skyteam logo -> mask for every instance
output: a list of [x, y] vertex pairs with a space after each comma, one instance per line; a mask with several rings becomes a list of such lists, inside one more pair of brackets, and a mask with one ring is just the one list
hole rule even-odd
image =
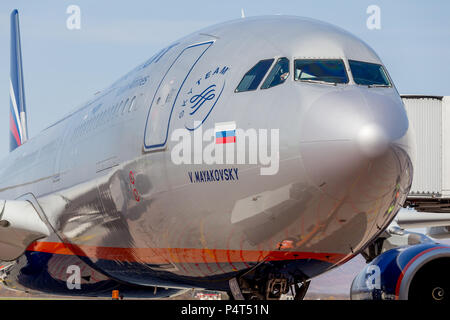
[[[229, 70], [229, 66], [216, 66], [203, 73], [198, 78], [190, 79], [186, 83], [192, 83], [192, 85], [183, 88], [177, 101], [178, 106], [178, 116], [180, 119], [184, 119], [184, 124], [186, 129], [191, 131], [195, 130], [206, 120], [221, 96], [226, 84], [226, 76]], [[193, 124], [197, 122], [197, 126]]]
[[[171, 135], [171, 141], [176, 142], [171, 152], [171, 159], [173, 163], [177, 165], [186, 164], [204, 164], [208, 165], [221, 164], [253, 164], [260, 165], [260, 175], [273, 175], [277, 173], [279, 169], [279, 129], [255, 129], [251, 128], [246, 130], [238, 128], [235, 122], [225, 122], [215, 123], [213, 128], [203, 130], [202, 122], [194, 122], [193, 124], [196, 130], [187, 130], [184, 128], [175, 129]], [[189, 177], [192, 182], [227, 181], [239, 180], [238, 170], [237, 168], [221, 170], [206, 170], [189, 173]]]

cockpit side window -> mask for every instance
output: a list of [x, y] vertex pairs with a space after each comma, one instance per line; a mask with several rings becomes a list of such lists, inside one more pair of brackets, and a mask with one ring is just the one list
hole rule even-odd
[[354, 80], [356, 84], [371, 86], [382, 87], [390, 87], [391, 85], [387, 74], [382, 65], [371, 63], [353, 60], [349, 60], [349, 64]]
[[247, 91], [256, 90], [272, 64], [275, 59], [268, 59], [266, 60], [262, 60], [260, 61], [246, 73], [236, 89], [235, 92], [242, 92]]
[[261, 87], [261, 89], [265, 89], [273, 87], [278, 85], [284, 83], [287, 78], [289, 77], [289, 60], [284, 57], [279, 59], [272, 69], [265, 81]]
[[344, 62], [339, 59], [299, 59], [295, 61], [294, 80], [299, 81], [321, 83], [329, 83], [333, 84], [342, 83], [348, 83], [348, 77], [345, 68]]

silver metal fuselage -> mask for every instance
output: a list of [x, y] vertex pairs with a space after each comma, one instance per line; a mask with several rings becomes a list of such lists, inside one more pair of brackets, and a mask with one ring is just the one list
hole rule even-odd
[[[264, 260], [288, 269], [293, 266], [308, 279], [345, 262], [357, 254], [388, 225], [404, 202], [411, 184], [413, 151], [408, 132], [409, 126], [404, 107], [396, 88], [371, 88], [354, 84], [348, 64], [349, 59], [382, 64], [376, 53], [360, 40], [342, 29], [314, 20], [296, 17], [276, 16], [236, 20], [214, 26], [180, 39], [100, 93], [76, 111], [29, 140], [0, 163], [0, 199], [33, 198], [38, 203], [53, 234], [33, 245], [21, 259], [30, 259], [30, 254], [49, 254], [47, 270], [54, 279], [67, 280], [66, 272], [49, 272], [53, 259], [61, 266], [68, 266], [78, 259], [105, 276], [130, 284], [215, 288], [223, 287], [230, 278]], [[174, 164], [170, 154], [176, 142], [170, 139], [173, 130], [191, 126], [194, 120], [203, 121], [202, 130], [214, 128], [215, 123], [234, 121], [240, 129], [279, 129], [279, 172], [274, 175], [260, 175], [261, 164]], [[334, 85], [293, 81], [293, 61], [297, 58], [344, 59], [350, 83]], [[246, 72], [260, 60], [282, 57], [290, 59], [290, 75], [286, 82], [273, 88], [236, 93], [235, 89]], [[191, 88], [197, 94], [212, 84], [217, 86], [216, 99], [200, 120], [183, 116], [183, 101]], [[228, 168], [234, 179], [191, 183], [189, 173]], [[132, 108], [119, 103], [135, 97]], [[18, 261], [16, 278], [20, 279], [20, 268], [27, 264]], [[291, 246], [279, 247], [286, 239]]]

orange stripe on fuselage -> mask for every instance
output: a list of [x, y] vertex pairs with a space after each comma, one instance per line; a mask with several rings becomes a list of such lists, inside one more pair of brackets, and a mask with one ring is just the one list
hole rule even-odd
[[97, 259], [114, 260], [124, 262], [133, 262], [153, 264], [178, 263], [211, 263], [248, 262], [258, 262], [264, 259], [267, 261], [278, 261], [291, 260], [312, 259], [332, 263], [336, 263], [347, 255], [335, 253], [314, 253], [310, 252], [276, 251], [242, 250], [234, 250], [214, 249], [214, 256], [205, 254], [212, 249], [178, 248], [127, 248], [107, 247], [67, 244], [55, 242], [34, 242], [26, 250], [56, 254], [84, 256], [93, 259]]

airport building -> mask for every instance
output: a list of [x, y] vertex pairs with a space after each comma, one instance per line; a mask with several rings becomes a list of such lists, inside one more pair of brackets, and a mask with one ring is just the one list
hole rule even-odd
[[402, 96], [415, 137], [416, 141], [416, 162], [414, 168], [413, 182], [408, 199], [409, 204], [414, 207], [419, 211], [436, 212], [450, 212], [450, 100], [450, 96], [401, 95]]

